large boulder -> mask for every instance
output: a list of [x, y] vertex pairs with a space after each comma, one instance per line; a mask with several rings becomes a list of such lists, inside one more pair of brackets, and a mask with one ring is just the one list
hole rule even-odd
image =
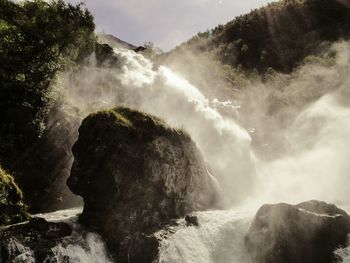
[[336, 259], [333, 251], [341, 246], [346, 246], [347, 236], [350, 231], [350, 218], [348, 214], [334, 205], [323, 202], [315, 201], [310, 201], [295, 205], [291, 205], [283, 203], [272, 205], [265, 205], [260, 208], [253, 221], [246, 238], [246, 243], [248, 251], [254, 263], [333, 263]]
[[29, 218], [29, 214], [27, 212], [27, 208], [23, 202], [23, 196], [22, 192], [14, 181], [13, 177], [6, 172], [0, 167], [0, 226], [12, 224], [21, 222], [26, 220]]
[[68, 185], [74, 193], [82, 196], [84, 200], [84, 210], [80, 218], [80, 222], [91, 230], [96, 231], [102, 235], [117, 262], [151, 262], [157, 255], [158, 242], [155, 233], [174, 220], [184, 216], [191, 211], [202, 210], [212, 206], [215, 200], [215, 182], [206, 169], [199, 151], [189, 136], [180, 130], [170, 128], [162, 121], [152, 116], [126, 108], [121, 107], [95, 113], [87, 117], [83, 122], [79, 130], [79, 138], [73, 148], [74, 161]]

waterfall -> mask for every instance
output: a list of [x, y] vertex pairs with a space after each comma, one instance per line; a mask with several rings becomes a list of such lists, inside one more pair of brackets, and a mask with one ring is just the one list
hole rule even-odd
[[245, 250], [244, 241], [244, 237], [248, 230], [253, 213], [233, 210], [224, 210], [222, 211], [212, 211], [195, 213], [198, 218], [200, 227], [194, 226], [189, 226], [179, 227], [175, 233], [168, 239], [164, 239], [161, 244], [160, 248], [159, 263], [165, 263], [171, 262], [176, 263], [190, 262], [195, 263], [207, 262], [224, 263], [249, 263], [249, 258]]
[[29, 250], [31, 249], [24, 246], [19, 242], [15, 239], [11, 239], [8, 245], [8, 249], [10, 256], [11, 261], [15, 263], [27, 262], [30, 263], [35, 263], [35, 259], [33, 251]]
[[66, 76], [63, 86], [70, 87], [70, 100], [75, 105], [80, 105], [80, 109], [85, 109], [87, 114], [97, 109], [122, 105], [140, 110], [161, 118], [174, 127], [182, 128], [189, 133], [201, 151], [212, 172], [218, 181], [221, 188], [223, 205], [227, 207], [244, 199], [253, 187], [255, 170], [254, 155], [250, 148], [251, 139], [249, 133], [235, 121], [238, 106], [232, 101], [221, 102], [216, 99], [209, 99], [196, 87], [187, 80], [166, 66], [161, 66], [154, 70], [154, 65], [147, 59], [140, 54], [120, 48], [115, 48], [114, 51], [119, 61], [120, 67], [109, 69], [94, 69], [88, 67], [80, 73]]
[[[284, 87], [270, 94], [273, 84], [259, 84], [262, 93], [284, 96], [283, 99], [291, 103], [294, 96], [311, 97], [307, 94], [314, 91], [320, 96], [309, 103], [298, 104], [290, 110], [291, 122], [286, 129], [273, 130], [276, 126], [258, 126], [263, 120], [259, 120], [256, 127], [244, 127], [238, 123], [237, 119], [240, 114], [238, 102], [232, 101], [221, 102], [215, 98], [209, 99], [196, 87], [178, 73], [165, 66], [156, 67], [147, 59], [140, 54], [120, 48], [113, 49], [118, 60], [119, 68], [96, 68], [89, 66], [79, 72], [67, 73], [60, 80], [67, 90], [69, 102], [77, 106], [85, 115], [96, 110], [121, 105], [138, 109], [162, 118], [172, 126], [182, 128], [189, 133], [201, 151], [211, 172], [219, 184], [224, 211], [198, 212], [199, 226], [186, 226], [180, 222], [173, 235], [161, 241], [159, 262], [177, 262], [250, 263], [244, 248], [244, 237], [254, 214], [259, 206], [267, 202], [288, 202], [293, 203], [313, 199], [319, 199], [345, 207], [349, 205], [349, 188], [347, 180], [350, 169], [348, 161], [349, 151], [347, 146], [350, 141], [350, 96], [348, 92], [350, 57], [346, 51], [350, 45], [344, 43], [337, 46], [338, 55], [333, 66], [306, 65], [288, 77]], [[281, 133], [288, 146], [287, 151], [274, 159], [266, 161], [255, 154], [257, 150], [251, 145], [252, 139], [249, 130], [254, 131], [264, 129], [272, 134]], [[249, 87], [245, 94], [253, 94], [251, 100], [256, 102], [256, 109], [249, 118], [255, 119], [267, 108], [266, 101], [259, 97], [259, 90], [255, 87]], [[97, 237], [89, 236], [83, 241], [90, 252], [85, 257], [102, 250]], [[56, 253], [63, 255], [72, 253], [83, 254], [78, 246], [66, 248], [56, 247]], [[349, 248], [335, 251], [345, 262], [349, 262]]]

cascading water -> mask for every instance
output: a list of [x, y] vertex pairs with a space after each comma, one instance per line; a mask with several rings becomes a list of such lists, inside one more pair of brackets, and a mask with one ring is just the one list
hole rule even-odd
[[[227, 206], [232, 204], [247, 196], [253, 182], [254, 168], [253, 155], [249, 147], [251, 139], [249, 133], [235, 122], [234, 117], [237, 113], [237, 107], [231, 103], [222, 103], [217, 100], [210, 101], [202, 94], [198, 88], [192, 85], [185, 79], [165, 66], [160, 66], [158, 70], [154, 70], [151, 62], [141, 55], [129, 50], [121, 49], [114, 49], [115, 53], [122, 68], [104, 71], [100, 69], [93, 74], [89, 68], [78, 76], [74, 75], [74, 85], [71, 84], [72, 76], [67, 76], [65, 86], [74, 87], [71, 94], [75, 105], [85, 105], [81, 108], [90, 110], [85, 101], [89, 101], [89, 105], [99, 105], [103, 107], [113, 107], [117, 104], [122, 104], [151, 114], [160, 117], [172, 126], [184, 128], [191, 136], [201, 151], [209, 165], [212, 172], [221, 183], [224, 194], [221, 201]], [[105, 79], [109, 79], [109, 85], [116, 85], [107, 88], [104, 95], [93, 96], [88, 89], [94, 85], [99, 86]], [[219, 110], [230, 112], [232, 117], [228, 114], [224, 117]], [[85, 89], [89, 95], [84, 94]], [[232, 174], [236, 175], [233, 180]], [[100, 101], [104, 102], [102, 106]]]
[[345, 247], [347, 248], [341, 248], [335, 251], [335, 254], [339, 256], [342, 260], [342, 263], [350, 263], [350, 247]]
[[191, 226], [187, 227], [181, 227], [168, 239], [164, 239], [160, 247], [160, 253], [159, 262], [162, 263], [172, 262], [176, 263], [187, 262], [192, 262], [239, 263], [249, 263], [249, 258], [244, 247], [244, 237], [248, 230], [253, 213], [231, 210], [225, 210], [221, 211], [212, 211], [196, 213], [199, 221], [200, 227]]
[[[181, 127], [189, 133], [200, 149], [219, 185], [222, 199], [222, 204], [227, 210], [201, 212], [197, 213], [200, 227], [179, 225], [173, 235], [162, 241], [160, 249], [160, 262], [184, 262], [245, 263], [249, 261], [244, 248], [244, 237], [254, 214], [259, 206], [267, 202], [288, 202], [293, 203], [313, 199], [318, 199], [338, 204], [346, 208], [349, 203], [347, 195], [350, 189], [345, 185], [350, 169], [347, 158], [349, 151], [345, 144], [350, 141], [350, 96], [348, 91], [350, 60], [347, 43], [343, 43], [338, 46], [338, 56], [333, 66], [306, 65], [291, 77], [284, 90], [291, 93], [290, 98], [302, 91], [309, 92], [321, 85], [327, 86], [316, 102], [292, 110], [295, 117], [288, 128], [280, 131], [291, 146], [285, 154], [275, 159], [267, 161], [256, 156], [248, 129], [237, 124], [238, 106], [229, 101], [225, 102], [206, 98], [200, 90], [165, 65], [155, 69], [151, 62], [141, 55], [129, 50], [115, 48], [115, 54], [118, 58], [119, 68], [109, 69], [88, 67], [78, 73], [67, 73], [62, 79], [62, 86], [67, 88], [69, 102], [79, 107], [86, 114], [98, 109], [110, 107], [120, 104], [135, 108], [160, 117], [173, 126]], [[60, 246], [54, 249], [59, 255], [74, 254], [83, 255], [83, 262], [95, 262], [90, 260], [91, 254], [99, 254], [103, 250], [96, 237], [86, 238], [84, 248], [77, 246]], [[349, 248], [336, 251], [345, 261], [349, 262]], [[258, 108], [259, 95], [254, 93], [256, 99]], [[257, 125], [252, 131], [263, 129]], [[98, 262], [109, 262], [106, 257]], [[86, 246], [90, 252], [86, 255]], [[322, 75], [328, 78], [322, 80]]]
[[[76, 222], [78, 217], [82, 210], [80, 207], [76, 209], [71, 209], [63, 210], [51, 213], [34, 215], [34, 217], [38, 217], [46, 219], [48, 222], [61, 223], [67, 223], [72, 227], [73, 231], [71, 235], [66, 237], [56, 246], [52, 248], [49, 256], [44, 261], [44, 263], [55, 262], [86, 263], [113, 263], [109, 258], [105, 245], [100, 236], [94, 233], [86, 232], [83, 227]], [[24, 245], [19, 241], [15, 239], [11, 239], [11, 241], [8, 245], [8, 251], [11, 262], [16, 263], [33, 263], [38, 262], [30, 248]]]
[[33, 251], [29, 250], [31, 249], [24, 246], [19, 242], [15, 239], [11, 239], [8, 245], [10, 257], [11, 258], [13, 262], [19, 263], [22, 262], [35, 263], [35, 257]]

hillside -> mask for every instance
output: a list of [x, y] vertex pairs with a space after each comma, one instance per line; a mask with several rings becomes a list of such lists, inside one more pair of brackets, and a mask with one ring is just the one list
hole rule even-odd
[[237, 17], [225, 25], [220, 25], [213, 29], [206, 32], [200, 33], [169, 53], [180, 52], [186, 49], [191, 49], [197, 52], [209, 52], [214, 53], [217, 59], [223, 63], [236, 67], [240, 65], [243, 69], [248, 70], [256, 69], [260, 72], [264, 72], [269, 68], [282, 72], [290, 72], [302, 62], [304, 58], [310, 55], [320, 54], [330, 43], [340, 39], [348, 39], [350, 35], [350, 0], [284, 0], [268, 4], [264, 7], [253, 10], [248, 14]]

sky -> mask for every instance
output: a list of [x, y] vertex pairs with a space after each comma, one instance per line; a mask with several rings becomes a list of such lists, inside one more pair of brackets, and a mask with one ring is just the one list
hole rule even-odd
[[[252, 9], [265, 5], [273, 0], [85, 0], [84, 2], [88, 9], [94, 14], [97, 31], [112, 34], [125, 41], [135, 45], [142, 45], [146, 42], [152, 42], [164, 51], [168, 51], [177, 45], [187, 40], [198, 33], [211, 29], [220, 24], [224, 24], [237, 16], [248, 12]], [[80, 0], [68, 0], [74, 3], [82, 1]]]

